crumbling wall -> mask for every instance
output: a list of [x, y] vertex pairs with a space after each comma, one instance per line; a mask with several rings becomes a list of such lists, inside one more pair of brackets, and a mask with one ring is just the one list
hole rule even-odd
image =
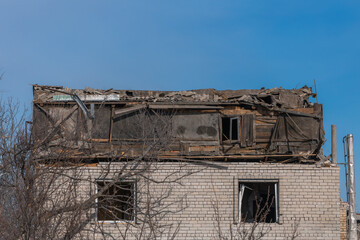
[[[321, 153], [320, 149], [324, 141], [324, 135], [322, 119], [322, 105], [309, 102], [309, 97], [314, 96], [310, 88], [304, 87], [300, 89], [288, 90], [279, 88], [254, 90], [228, 90], [220, 91], [212, 89], [206, 89], [176, 92], [119, 90], [96, 90], [92, 89], [76, 90], [61, 87], [41, 86], [34, 85], [34, 100], [33, 133], [35, 141], [41, 141], [45, 138], [50, 142], [61, 138], [74, 142], [73, 148], [80, 143], [96, 143], [98, 146], [88, 145], [92, 153], [98, 156], [113, 151], [123, 152], [121, 148], [130, 144], [133, 150], [130, 155], [136, 156], [143, 147], [144, 141], [154, 140], [161, 131], [164, 135], [163, 125], [171, 136], [170, 147], [163, 151], [163, 156], [206, 156], [211, 157], [226, 156], [241, 159], [246, 155], [253, 156], [254, 159], [291, 161], [299, 158], [305, 161], [311, 161], [316, 160], [316, 155]], [[89, 148], [85, 155], [89, 154]]]

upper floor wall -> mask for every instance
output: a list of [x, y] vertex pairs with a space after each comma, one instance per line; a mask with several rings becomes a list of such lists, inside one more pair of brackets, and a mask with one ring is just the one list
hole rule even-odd
[[162, 144], [161, 154], [164, 158], [179, 156], [216, 158], [225, 156], [229, 159], [257, 158], [271, 160], [288, 159], [292, 157], [300, 158], [304, 161], [313, 161], [321, 151], [321, 147], [324, 141], [324, 135], [322, 119], [322, 105], [309, 102], [309, 97], [315, 96], [307, 86], [300, 89], [288, 90], [279, 88], [273, 89], [247, 90], [229, 90], [219, 91], [212, 89], [207, 89], [177, 92], [153, 91], [105, 90], [96, 90], [92, 89], [76, 90], [59, 87], [34, 85], [33, 134], [35, 142], [48, 142], [55, 146], [60, 146], [61, 139], [72, 143], [72, 151], [85, 156], [106, 154], [110, 151], [115, 152], [128, 156], [136, 156], [147, 146], [156, 142]]

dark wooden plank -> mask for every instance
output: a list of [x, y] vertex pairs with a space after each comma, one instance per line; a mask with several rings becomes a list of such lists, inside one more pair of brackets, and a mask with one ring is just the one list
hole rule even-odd
[[222, 109], [225, 107], [216, 106], [198, 105], [188, 105], [170, 104], [166, 104], [168, 105], [162, 104], [152, 104], [148, 106], [150, 107], [148, 108], [153, 109], [201, 109], [205, 110], [210, 109]]

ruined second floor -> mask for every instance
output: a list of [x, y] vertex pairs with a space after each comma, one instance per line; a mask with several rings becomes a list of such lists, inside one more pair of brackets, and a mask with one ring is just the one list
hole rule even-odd
[[310, 103], [309, 98], [316, 96], [309, 87], [290, 90], [280, 88], [252, 90], [224, 90], [206, 89], [186, 91], [151, 91], [129, 90], [97, 90], [88, 88], [79, 90], [53, 86], [44, 86], [34, 85], [33, 116], [33, 137], [35, 143], [47, 143], [47, 149], [60, 149], [69, 153], [76, 157], [106, 157], [110, 155], [137, 156], [151, 146], [158, 145], [158, 158], [197, 158], [235, 160], [242, 159], [249, 160], [286, 161], [299, 160], [305, 162], [317, 160], [317, 155], [321, 153], [321, 147], [324, 141], [324, 135], [322, 117], [322, 104]]

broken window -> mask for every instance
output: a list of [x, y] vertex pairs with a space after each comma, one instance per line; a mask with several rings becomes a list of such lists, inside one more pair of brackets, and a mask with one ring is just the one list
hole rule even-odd
[[222, 120], [222, 141], [228, 141], [226, 140], [235, 141], [239, 140], [239, 117], [223, 117]]
[[[123, 181], [112, 184], [109, 188], [105, 190], [103, 194], [97, 198], [97, 221], [135, 221], [135, 209], [136, 203], [135, 192], [136, 185], [134, 181]], [[97, 192], [101, 191], [105, 187], [112, 183], [111, 180], [97, 180], [96, 182]]]
[[250, 181], [239, 181], [238, 201], [239, 217], [239, 222], [262, 222], [269, 223], [278, 222], [278, 182], [270, 180], [254, 180]]
[[255, 122], [255, 116], [252, 114], [247, 114], [234, 117], [230, 117], [228, 116], [222, 117], [222, 142], [233, 142], [240, 143], [240, 147], [246, 147], [253, 146], [255, 137], [255, 133], [254, 129], [255, 125], [254, 120]]

